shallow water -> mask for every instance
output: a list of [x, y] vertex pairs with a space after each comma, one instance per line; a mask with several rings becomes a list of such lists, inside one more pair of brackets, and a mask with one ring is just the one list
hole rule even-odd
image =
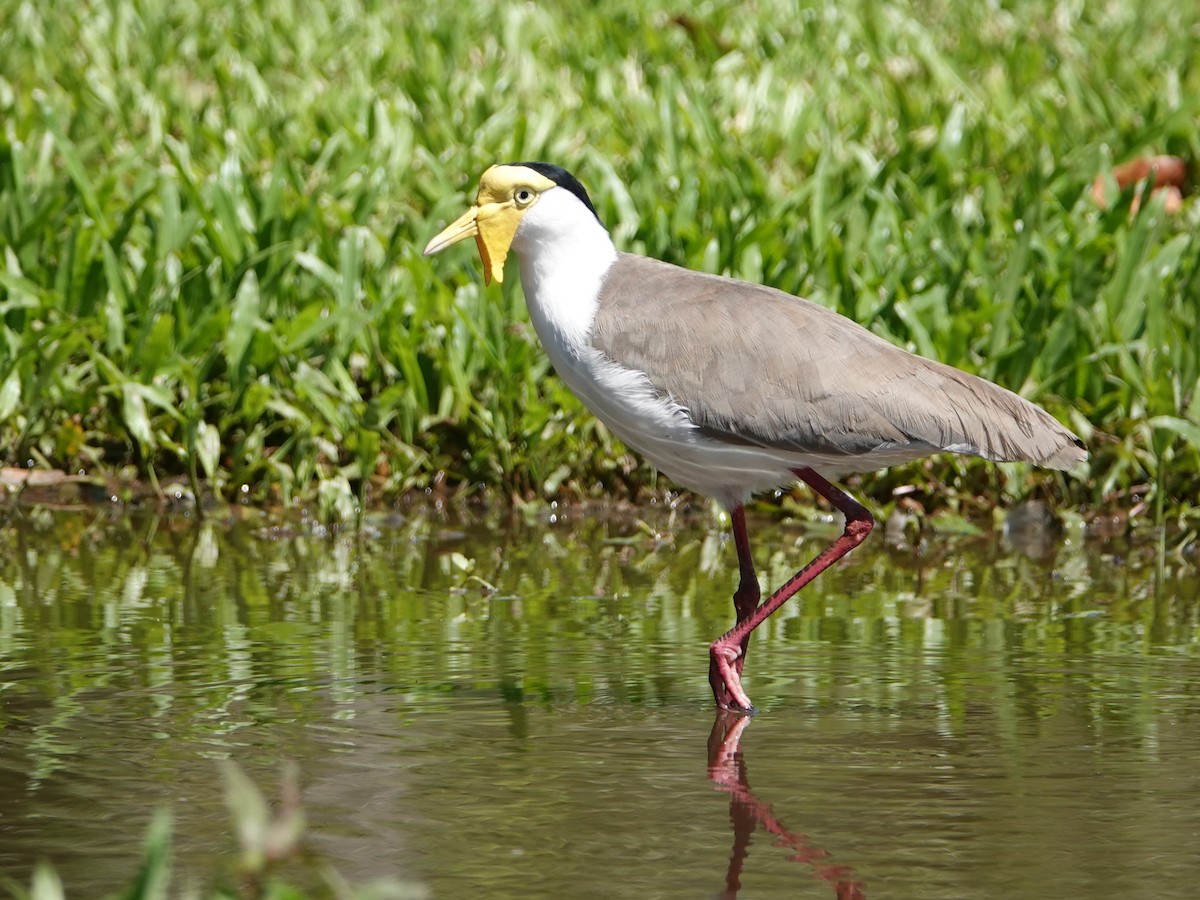
[[[550, 521], [458, 520], [418, 515], [380, 520], [358, 535], [74, 512], [24, 511], [0, 527], [0, 872], [26, 884], [37, 860], [52, 860], [73, 896], [112, 894], [132, 883], [145, 830], [156, 808], [170, 808], [175, 824], [176, 887], [211, 884], [235, 846], [216, 760], [232, 758], [272, 793], [284, 759], [298, 763], [312, 851], [353, 882], [387, 875], [424, 885], [436, 897], [713, 897], [855, 897], [1192, 897], [1200, 871], [1200, 595], [1195, 558], [1157, 555], [1153, 546], [1079, 539], [1023, 543], [1024, 551], [998, 538], [929, 537], [917, 547], [889, 547], [881, 532], [774, 617], [752, 642], [745, 684], [762, 713], [752, 719], [715, 717], [706, 680], [706, 644], [729, 625], [736, 568], [732, 543], [704, 516], [685, 524], [648, 509], [650, 526], [579, 512]], [[754, 523], [752, 533], [766, 586], [777, 585], [835, 534], [829, 527]]]

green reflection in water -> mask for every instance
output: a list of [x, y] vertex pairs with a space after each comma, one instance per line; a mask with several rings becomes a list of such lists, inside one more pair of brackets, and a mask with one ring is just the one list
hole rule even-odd
[[[143, 830], [157, 805], [174, 809], [181, 868], [206, 882], [231, 843], [213, 758], [234, 757], [265, 783], [275, 783], [281, 758], [299, 762], [315, 847], [350, 878], [389, 874], [427, 882], [438, 896], [710, 896], [725, 888], [735, 868], [745, 896], [827, 896], [851, 883], [869, 896], [1186, 896], [1200, 870], [1200, 780], [1193, 761], [1200, 750], [1200, 609], [1194, 560], [1160, 559], [1140, 545], [1066, 542], [1033, 559], [993, 539], [931, 538], [914, 550], [872, 540], [754, 635], [746, 681], [764, 712], [745, 729], [738, 756], [746, 784], [710, 770], [706, 644], [729, 625], [736, 566], [732, 547], [718, 530], [679, 524], [658, 542], [627, 520], [576, 512], [554, 525], [399, 516], [352, 535], [80, 513], [24, 513], [0, 530], [0, 869], [22, 878], [39, 858], [51, 858], [81, 896], [128, 885]], [[835, 532], [760, 524], [755, 539], [767, 587], [779, 584]]]

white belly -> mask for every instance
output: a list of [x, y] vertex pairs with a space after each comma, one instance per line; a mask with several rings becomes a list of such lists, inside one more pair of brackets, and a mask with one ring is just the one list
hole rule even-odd
[[913, 458], [913, 453], [877, 451], [866, 458], [812, 454], [727, 443], [704, 435], [683, 408], [661, 397], [644, 375], [619, 366], [589, 347], [579, 358], [561, 352], [562, 347], [545, 347], [559, 374], [587, 407], [628, 446], [644, 455], [654, 466], [681, 486], [713, 497], [728, 506], [743, 502], [753, 494], [796, 482], [793, 469], [812, 468], [830, 476], [878, 467]]
[[[883, 448], [862, 456], [822, 455], [728, 443], [704, 435], [684, 408], [659, 394], [644, 374], [616, 364], [590, 345], [590, 332], [604, 275], [617, 257], [606, 232], [600, 231], [593, 241], [553, 243], [554, 236], [518, 234], [513, 246], [520, 252], [521, 276], [531, 320], [557, 373], [600, 421], [679, 485], [713, 497], [729, 507], [745, 501], [753, 494], [795, 482], [794, 469], [813, 468], [828, 476], [874, 469], [924, 455], [911, 449]], [[534, 246], [535, 235], [551, 242]]]

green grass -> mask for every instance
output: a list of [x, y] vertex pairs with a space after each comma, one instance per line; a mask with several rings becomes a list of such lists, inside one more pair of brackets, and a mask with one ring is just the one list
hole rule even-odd
[[[565, 4], [143, 0], [51, 4], [0, 0], [0, 454], [3, 464], [179, 478], [229, 499], [317, 503], [331, 517], [445, 480], [522, 495], [637, 492], [653, 475], [626, 454], [548, 371], [515, 284], [486, 288], [470, 250], [422, 259], [424, 242], [469, 202], [477, 175], [494, 160], [549, 159], [577, 172], [623, 248], [768, 283], [836, 307], [893, 340], [1021, 391], [1082, 432], [1094, 455], [1084, 478], [1051, 481], [1070, 503], [1092, 509], [1150, 501], [1162, 516], [1194, 515], [1200, 488], [1200, 353], [1197, 203], [1171, 219], [1153, 202], [1132, 218], [1126, 205], [1101, 212], [1087, 196], [1092, 178], [1111, 164], [1150, 150], [1198, 158], [1200, 10], [1173, 2], [886, 3], [704, 3], [685, 15], [662, 3]], [[902, 481], [1023, 496], [1041, 485], [1026, 469], [948, 460], [868, 478], [858, 487], [878, 499]]]
[[[278, 809], [273, 809], [259, 788], [239, 766], [227, 760], [221, 764], [227, 806], [237, 838], [237, 852], [222, 860], [222, 872], [212, 874], [216, 883], [203, 889], [194, 883], [184, 886], [175, 870], [172, 853], [172, 823], [169, 811], [159, 809], [147, 830], [140, 863], [127, 888], [117, 896], [122, 900], [168, 900], [172, 898], [223, 900], [304, 900], [308, 897], [337, 897], [343, 900], [428, 900], [430, 893], [422, 883], [387, 877], [365, 885], [349, 885], [333, 865], [304, 844], [306, 825], [295, 766], [284, 766]], [[41, 863], [35, 870], [29, 888], [0, 877], [0, 884], [14, 900], [65, 900], [66, 895], [61, 878], [51, 864]]]

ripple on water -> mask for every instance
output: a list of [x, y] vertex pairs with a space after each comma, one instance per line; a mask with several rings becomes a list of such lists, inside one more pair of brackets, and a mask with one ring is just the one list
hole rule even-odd
[[[56, 542], [53, 527], [23, 535], [24, 556], [0, 555], [0, 706], [0, 867], [24, 879], [36, 859], [51, 858], [76, 896], [114, 893], [131, 883], [143, 833], [156, 807], [173, 810], [179, 867], [209, 879], [233, 844], [215, 759], [232, 758], [272, 794], [284, 759], [298, 763], [313, 847], [352, 880], [390, 874], [429, 883], [438, 896], [713, 896], [740, 878], [747, 896], [870, 895], [940, 897], [1189, 896], [1197, 866], [1200, 728], [1200, 614], [1192, 569], [1176, 561], [1160, 572], [1131, 547], [1117, 555], [1086, 543], [1040, 547], [1036, 560], [995, 542], [946, 539], [924, 553], [866, 545], [754, 636], [745, 681], [764, 712], [722, 745], [705, 677], [707, 643], [729, 625], [733, 550], [704, 528], [677, 527], [656, 546], [589, 519], [545, 542], [538, 528], [463, 528], [445, 542], [434, 524], [406, 521], [403, 539], [295, 536], [274, 541], [209, 526], [197, 555], [188, 533], [127, 522], [92, 534], [86, 550]], [[763, 528], [764, 578], [778, 585], [812, 546], [801, 529]]]

